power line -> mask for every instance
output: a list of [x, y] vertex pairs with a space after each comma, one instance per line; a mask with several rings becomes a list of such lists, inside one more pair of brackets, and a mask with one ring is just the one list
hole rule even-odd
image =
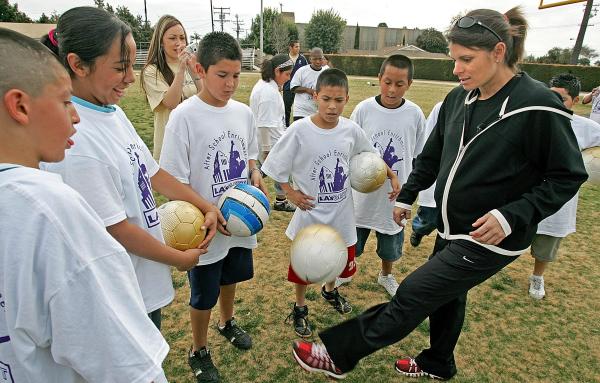
[[244, 30], [240, 27], [242, 27], [244, 23], [242, 23], [244, 22], [239, 20], [239, 16], [237, 13], [235, 16], [236, 22], [235, 20], [236, 26], [235, 30], [237, 38], [238, 42], [239, 40], [239, 35], [242, 30]]

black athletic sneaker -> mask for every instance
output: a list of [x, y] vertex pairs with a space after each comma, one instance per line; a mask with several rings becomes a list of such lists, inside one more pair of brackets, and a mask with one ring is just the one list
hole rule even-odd
[[329, 303], [341, 314], [347, 314], [351, 312], [352, 308], [348, 301], [344, 297], [340, 295], [337, 288], [330, 292], [325, 291], [325, 286], [323, 286], [321, 292], [322, 297]]
[[219, 374], [217, 369], [213, 363], [211, 358], [210, 351], [205, 347], [204, 347], [194, 352], [190, 349], [188, 357], [188, 362], [196, 378], [196, 383], [216, 383], [220, 382]]
[[273, 205], [273, 209], [277, 211], [291, 212], [295, 212], [296, 208], [296, 206], [288, 200], [286, 199], [287, 200], [279, 201], [281, 200], [276, 200]]
[[414, 247], [418, 247], [424, 235], [418, 234], [416, 232], [412, 232], [411, 236], [410, 237], [410, 244]]
[[309, 323], [307, 318], [308, 314], [308, 308], [306, 305], [299, 307], [294, 303], [292, 311], [288, 316], [285, 321], [285, 323], [289, 323], [290, 320], [293, 319], [293, 326], [296, 334], [303, 338], [307, 338], [312, 335], [312, 331]]
[[234, 318], [232, 318], [225, 323], [225, 327], [221, 328], [217, 323], [217, 328], [220, 334], [226, 338], [237, 348], [243, 350], [249, 350], [252, 346], [252, 340], [250, 336], [238, 325]]

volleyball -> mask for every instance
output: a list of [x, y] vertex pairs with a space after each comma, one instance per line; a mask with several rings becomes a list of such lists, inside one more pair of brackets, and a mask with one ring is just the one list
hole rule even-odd
[[587, 181], [591, 183], [596, 185], [600, 185], [600, 146], [589, 148], [582, 152], [583, 159], [586, 170], [589, 176]]
[[346, 266], [348, 254], [346, 245], [340, 234], [330, 226], [321, 224], [314, 224], [306, 227], [301, 230], [297, 234], [292, 242], [290, 254], [291, 258], [291, 267], [299, 278], [309, 283], [321, 283], [330, 282], [336, 279], [342, 272]]
[[253, 235], [262, 230], [269, 218], [270, 209], [269, 202], [265, 194], [257, 188], [251, 185], [244, 183], [240, 183], [228, 189], [219, 199], [218, 206], [227, 222], [225, 229], [235, 236], [244, 237]]
[[350, 161], [350, 183], [353, 189], [363, 193], [369, 193], [381, 188], [387, 177], [387, 171], [385, 162], [378, 154], [370, 152], [362, 152], [352, 157]]
[[195, 206], [185, 201], [171, 201], [161, 205], [158, 209], [158, 213], [160, 218], [163, 235], [165, 242], [168, 246], [182, 251], [195, 248], [204, 240], [206, 233], [202, 228], [205, 222], [205, 218], [202, 212]]

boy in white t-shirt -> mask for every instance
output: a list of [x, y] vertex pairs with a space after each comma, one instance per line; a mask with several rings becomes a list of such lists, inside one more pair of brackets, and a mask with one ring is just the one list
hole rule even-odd
[[[436, 229], [439, 210], [436, 205], [434, 194], [436, 183], [434, 182], [432, 186], [425, 190], [419, 192], [418, 199], [419, 206], [416, 215], [413, 217], [411, 226], [412, 230], [410, 238], [410, 244], [414, 247], [418, 247], [423, 237], [429, 235], [432, 231]], [[425, 134], [428, 138], [437, 123], [439, 111], [443, 102], [438, 102], [432, 109], [426, 122]]]
[[[242, 54], [239, 45], [233, 37], [224, 32], [213, 32], [204, 36], [197, 52], [197, 68], [204, 85], [197, 95], [184, 101], [173, 111], [167, 124], [160, 164], [177, 178], [212, 203], [217, 203], [221, 195], [229, 188], [239, 183], [247, 183], [249, 180], [267, 194], [256, 162], [258, 154], [257, 133], [252, 113], [249, 107], [231, 98], [238, 87]], [[239, 349], [246, 350], [252, 347], [252, 339], [234, 320], [234, 302], [237, 283], [251, 279], [253, 274], [252, 249], [257, 247], [256, 236], [244, 237], [230, 236], [221, 226], [221, 232], [217, 234], [208, 248], [208, 252], [201, 257], [198, 265], [188, 272], [191, 291], [190, 308], [193, 342], [188, 361], [198, 382], [219, 382], [219, 375], [207, 347], [207, 333], [212, 309], [219, 300], [220, 319], [217, 325], [218, 332]]]
[[[426, 138], [425, 131], [425, 117], [419, 106], [403, 97], [412, 84], [413, 66], [412, 61], [404, 55], [392, 55], [383, 61], [379, 74], [380, 94], [359, 103], [354, 110], [350, 118], [364, 130], [372, 145], [377, 149], [389, 168], [396, 174], [400, 183], [404, 183], [411, 171], [413, 161], [422, 149]], [[393, 219], [394, 200], [389, 200], [389, 195], [394, 192], [390, 182], [386, 182], [382, 187], [371, 193], [361, 193], [353, 190], [357, 237], [356, 252], [357, 257], [362, 254], [371, 230], [375, 230], [377, 239], [377, 254], [381, 259], [381, 269], [377, 281], [390, 295], [394, 297], [398, 284], [392, 273], [393, 263], [401, 257], [405, 231]]]
[[[345, 73], [337, 69], [328, 69], [323, 71], [316, 84], [315, 99], [318, 106], [318, 112], [310, 117], [294, 122], [285, 134], [272, 149], [261, 170], [281, 184], [288, 197], [298, 208], [295, 212], [286, 231], [286, 235], [292, 240], [301, 229], [309, 225], [318, 223], [330, 225], [340, 233], [348, 247], [348, 259], [346, 267], [342, 273], [341, 277], [350, 277], [355, 273], [354, 250], [356, 235], [352, 196], [349, 185], [348, 174], [350, 157], [364, 151], [376, 151], [358, 125], [348, 119], [340, 117], [348, 100], [348, 82]], [[312, 333], [308, 319], [308, 308], [305, 303], [305, 296], [308, 284], [297, 276], [290, 266], [288, 270], [288, 281], [295, 284], [295, 302], [289, 318], [293, 318], [294, 330], [298, 336], [309, 337]], [[351, 313], [352, 308], [346, 299], [340, 295], [333, 281], [323, 286], [321, 292], [322, 297], [341, 314]], [[399, 192], [399, 186], [396, 175], [388, 168], [388, 174], [395, 188], [390, 194], [393, 199]], [[297, 190], [292, 189], [287, 181], [289, 176], [293, 177]]]
[[[561, 240], [576, 230], [576, 218], [578, 193], [573, 198], [560, 208], [560, 210], [540, 222], [531, 246], [531, 253], [535, 260], [533, 272], [529, 279], [530, 283], [529, 292], [530, 296], [535, 299], [542, 299], [545, 295], [545, 290], [543, 274], [549, 263], [556, 260]], [[574, 114], [571, 125], [581, 151], [591, 147], [600, 146], [600, 125], [594, 121]], [[576, 76], [568, 73], [564, 73], [553, 77], [549, 82], [550, 89], [559, 94], [565, 106], [571, 110], [579, 100], [580, 82]]]
[[592, 106], [590, 114], [590, 119], [600, 124], [600, 86], [594, 88], [591, 92], [584, 96], [582, 100], [582, 104], [587, 104], [591, 102]]
[[66, 150], [73, 144], [74, 124], [80, 120], [70, 101], [71, 82], [65, 70], [42, 44], [16, 32], [0, 28], [0, 95], [0, 211], [0, 355], [0, 382], [57, 382], [64, 383], [87, 382], [167, 382], [161, 365], [168, 352], [169, 347], [147, 315], [131, 262], [124, 249], [107, 233], [101, 220], [79, 194], [63, 183], [59, 176], [38, 169], [40, 161], [54, 162], [63, 160]]
[[315, 87], [319, 75], [329, 67], [323, 65], [324, 56], [321, 48], [315, 47], [310, 50], [310, 64], [302, 67], [296, 71], [290, 82], [290, 88], [295, 94], [293, 109], [293, 121], [312, 115], [317, 112], [317, 105], [314, 99]]

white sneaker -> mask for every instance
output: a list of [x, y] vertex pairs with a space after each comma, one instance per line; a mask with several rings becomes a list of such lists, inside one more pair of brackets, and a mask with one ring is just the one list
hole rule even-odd
[[338, 277], [336, 278], [334, 287], [337, 288], [343, 285], [344, 284], [350, 283], [352, 280], [352, 276], [348, 277]]
[[387, 276], [383, 276], [380, 271], [379, 273], [377, 282], [386, 289], [386, 290], [391, 297], [395, 296], [397, 290], [399, 285], [395, 278], [394, 278], [393, 274], [388, 274]]
[[529, 295], [533, 298], [538, 300], [544, 298], [545, 295], [544, 282], [543, 276], [539, 276], [531, 275], [529, 278], [530, 284], [529, 291]]

